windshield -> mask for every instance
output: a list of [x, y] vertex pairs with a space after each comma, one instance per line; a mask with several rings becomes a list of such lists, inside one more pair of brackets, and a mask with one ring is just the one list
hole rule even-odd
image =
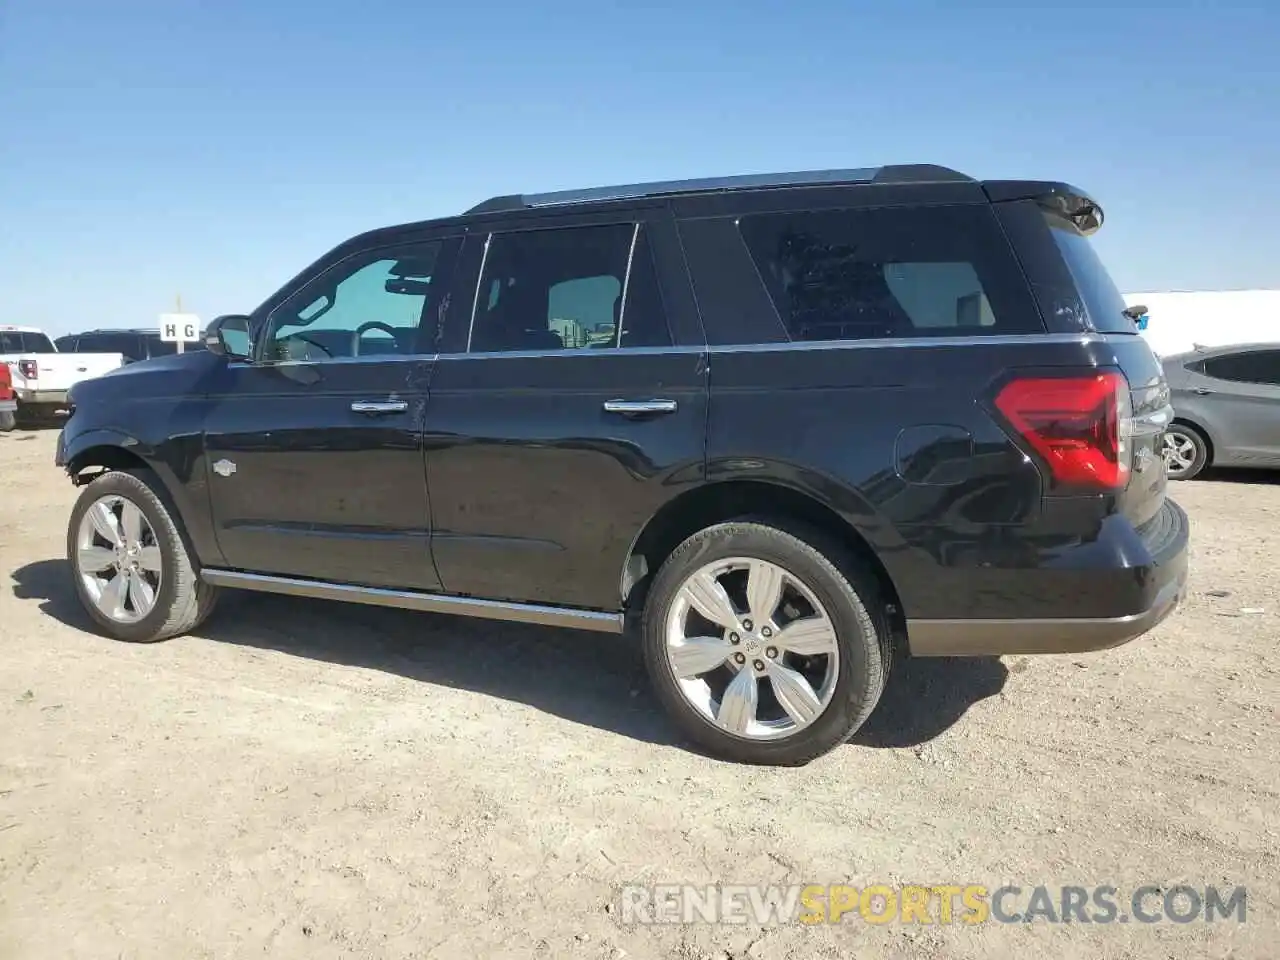
[[1068, 266], [1094, 329], [1102, 333], [1124, 333], [1137, 334], [1137, 327], [1134, 321], [1124, 314], [1126, 305], [1121, 294], [1088, 238], [1080, 233], [1069, 221], [1051, 214], [1045, 214], [1051, 233]]
[[38, 332], [18, 331], [0, 331], [0, 354], [37, 353], [56, 353], [54, 346], [46, 335]]

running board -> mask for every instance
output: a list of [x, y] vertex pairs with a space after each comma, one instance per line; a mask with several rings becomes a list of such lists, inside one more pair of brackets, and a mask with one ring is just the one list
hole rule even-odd
[[619, 634], [623, 632], [624, 622], [622, 615], [557, 607], [358, 586], [320, 581], [206, 568], [199, 574], [205, 583], [216, 586], [293, 596], [341, 601], [435, 613], [440, 613]]

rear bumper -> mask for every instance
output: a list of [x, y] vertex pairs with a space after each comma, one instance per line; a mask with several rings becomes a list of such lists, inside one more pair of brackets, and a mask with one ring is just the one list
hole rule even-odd
[[1162, 531], [1157, 549], [1139, 566], [1117, 566], [1114, 570], [1096, 572], [1096, 578], [1120, 578], [1133, 583], [1136, 573], [1142, 585], [1135, 597], [1134, 610], [1117, 616], [996, 619], [928, 619], [908, 620], [908, 649], [913, 656], [928, 657], [953, 656], [993, 656], [1015, 654], [1076, 653], [1107, 649], [1122, 645], [1152, 630], [1175, 610], [1185, 594], [1188, 574], [1189, 523], [1184, 511], [1170, 500], [1165, 503]]
[[68, 390], [42, 390], [20, 389], [15, 391], [18, 400], [25, 404], [63, 404], [67, 402]]

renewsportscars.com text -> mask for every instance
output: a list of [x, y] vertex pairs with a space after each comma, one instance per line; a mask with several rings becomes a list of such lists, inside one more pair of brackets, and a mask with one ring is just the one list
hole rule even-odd
[[895, 885], [707, 885], [668, 884], [649, 886], [627, 886], [621, 892], [621, 918], [624, 923], [647, 924], [833, 924], [851, 922], [933, 925], [1003, 923], [1091, 924], [1228, 922], [1245, 923], [1247, 912], [1247, 888], [1144, 885], [1124, 894], [1113, 885], [1036, 886], [959, 884]]

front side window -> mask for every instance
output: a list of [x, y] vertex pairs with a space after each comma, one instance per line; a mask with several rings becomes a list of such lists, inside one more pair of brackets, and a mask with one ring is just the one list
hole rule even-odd
[[490, 240], [477, 293], [469, 340], [469, 352], [548, 351], [667, 345], [671, 343], [645, 232], [633, 223], [497, 233]]
[[797, 341], [1008, 334], [1042, 332], [1044, 326], [1024, 290], [1007, 244], [989, 211], [979, 206], [813, 211], [743, 217], [739, 229], [790, 339]]
[[312, 361], [363, 356], [402, 355], [416, 353], [416, 341], [442, 241], [430, 241], [365, 252], [343, 261], [312, 281], [271, 314], [264, 337], [262, 359], [275, 362], [295, 360]]
[[1280, 385], [1280, 351], [1249, 351], [1206, 359], [1203, 363], [1203, 369], [1205, 374], [1216, 379], [1238, 382], [1271, 385]]

